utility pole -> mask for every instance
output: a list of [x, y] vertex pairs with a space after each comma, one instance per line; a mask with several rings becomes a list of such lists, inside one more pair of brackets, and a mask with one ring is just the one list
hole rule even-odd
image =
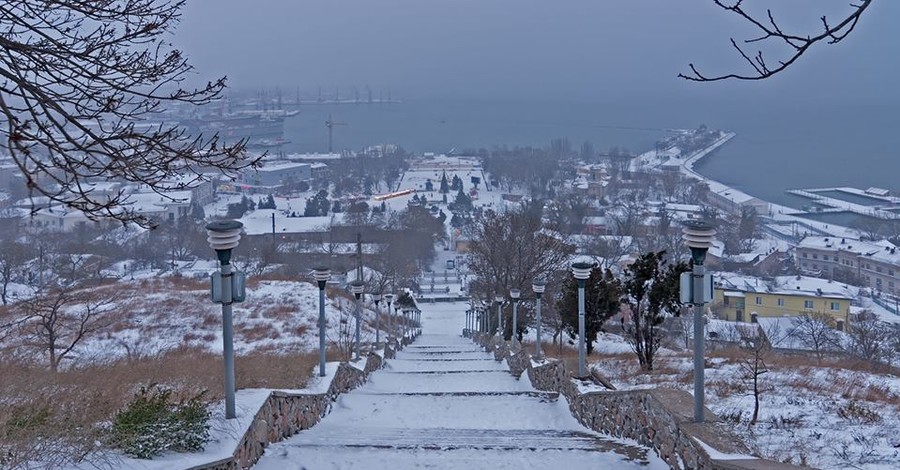
[[328, 130], [328, 152], [329, 154], [333, 153], [333, 126], [344, 126], [348, 123], [338, 122], [334, 122], [331, 114], [329, 114], [328, 120], [325, 121], [325, 125]]

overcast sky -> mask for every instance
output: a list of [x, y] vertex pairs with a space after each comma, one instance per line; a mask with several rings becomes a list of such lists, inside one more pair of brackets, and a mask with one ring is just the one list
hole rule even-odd
[[[183, 48], [203, 79], [227, 74], [232, 87], [241, 89], [275, 87], [313, 91], [321, 86], [327, 89], [371, 86], [375, 90], [389, 90], [402, 98], [527, 99], [555, 99], [601, 101], [638, 97], [662, 100], [666, 97], [723, 99], [751, 94], [760, 99], [772, 99], [900, 102], [896, 81], [900, 45], [894, 29], [900, 14], [900, 1], [878, 0], [855, 31], [843, 44], [815, 49], [784, 75], [760, 84], [693, 85], [675, 77], [692, 61], [710, 73], [744, 69], [727, 44], [729, 36], [750, 37], [749, 29], [732, 15], [713, 6], [711, 0], [313, 0], [191, 0], [175, 35], [176, 46]], [[847, 0], [795, 0], [791, 2], [770, 1], [786, 25], [798, 27], [809, 33], [817, 32], [819, 15], [847, 12]]]

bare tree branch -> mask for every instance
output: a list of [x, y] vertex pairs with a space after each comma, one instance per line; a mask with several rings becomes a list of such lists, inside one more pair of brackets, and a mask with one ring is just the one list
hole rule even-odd
[[168, 191], [187, 189], [205, 180], [205, 172], [218, 171], [230, 176], [236, 171], [258, 163], [258, 159], [246, 159], [243, 141], [225, 145], [217, 136], [191, 136], [176, 125], [150, 123], [166, 104], [182, 103], [201, 106], [218, 98], [225, 85], [224, 77], [194, 89], [180, 89], [179, 85], [193, 69], [179, 50], [173, 48], [167, 37], [179, 20], [184, 0], [49, 0], [38, 2], [0, 1], [0, 122], [0, 150], [7, 152], [23, 175], [30, 194], [83, 212], [92, 220], [107, 218], [149, 226], [153, 223], [130, 209], [126, 192], [105, 196], [92, 194], [92, 182], [112, 180], [145, 184], [165, 198]]
[[760, 32], [759, 36], [742, 41], [745, 44], [773, 42], [782, 43], [788, 50], [787, 58], [776, 61], [777, 65], [769, 67], [761, 49], [752, 56], [733, 38], [729, 40], [736, 51], [752, 69], [752, 73], [731, 73], [723, 75], [709, 76], [702, 73], [693, 63], [689, 64], [690, 74], [679, 73], [679, 77], [690, 81], [709, 82], [732, 79], [741, 80], [763, 80], [783, 71], [793, 64], [814, 45], [821, 42], [828, 44], [837, 44], [848, 36], [855, 28], [861, 16], [871, 5], [873, 0], [862, 0], [858, 3], [851, 4], [852, 11], [838, 23], [832, 25], [825, 16], [821, 17], [823, 29], [817, 36], [803, 36], [785, 31], [777, 22], [772, 11], [768, 9], [765, 21], [759, 19], [742, 8], [743, 0], [737, 0], [729, 5], [722, 0], [713, 0], [718, 7], [737, 15], [751, 24]]

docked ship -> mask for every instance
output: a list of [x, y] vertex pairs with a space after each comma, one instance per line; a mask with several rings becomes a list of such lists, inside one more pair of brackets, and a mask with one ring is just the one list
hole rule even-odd
[[288, 142], [284, 138], [284, 120], [297, 112], [270, 112], [249, 112], [226, 115], [216, 115], [182, 120], [179, 124], [187, 129], [189, 133], [209, 136], [216, 134], [227, 143], [246, 138], [248, 147], [267, 148], [278, 147]]

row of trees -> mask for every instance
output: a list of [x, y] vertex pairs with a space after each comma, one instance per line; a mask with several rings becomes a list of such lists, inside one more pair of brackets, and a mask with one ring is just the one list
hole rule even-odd
[[[496, 293], [504, 294], [514, 287], [528, 293], [534, 280], [543, 279], [547, 282], [545, 319], [553, 331], [554, 342], [564, 330], [573, 339], [577, 337], [578, 327], [577, 285], [565, 263], [575, 250], [560, 234], [544, 229], [540, 216], [542, 203], [535, 203], [520, 209], [499, 214], [488, 211], [470, 226], [467, 233], [471, 239], [469, 267], [475, 277], [471, 287], [474, 296], [492, 300]], [[593, 350], [593, 344], [604, 325], [612, 316], [622, 313], [622, 324], [642, 367], [650, 371], [661, 340], [659, 328], [666, 316], [679, 314], [678, 276], [690, 267], [684, 262], [669, 262], [664, 251], [647, 253], [637, 258], [619, 279], [608, 269], [594, 267], [585, 290], [586, 344], [589, 352]], [[505, 331], [507, 340], [514, 335], [521, 339], [532, 319], [530, 302], [521, 309], [523, 321], [519, 323], [518, 331]]]

